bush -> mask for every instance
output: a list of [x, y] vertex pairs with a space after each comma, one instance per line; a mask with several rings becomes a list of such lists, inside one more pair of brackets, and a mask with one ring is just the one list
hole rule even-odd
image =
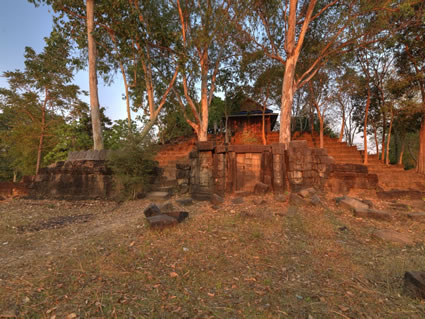
[[123, 140], [121, 148], [110, 153], [108, 164], [112, 170], [118, 184], [118, 188], [121, 196], [134, 199], [139, 193], [145, 193], [149, 190], [157, 171], [157, 162], [154, 161], [155, 149], [151, 142], [144, 141], [139, 137], [135, 135], [129, 137], [125, 140]]

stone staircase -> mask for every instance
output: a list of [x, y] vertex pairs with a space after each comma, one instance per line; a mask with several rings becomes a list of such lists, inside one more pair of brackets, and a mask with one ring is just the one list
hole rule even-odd
[[[412, 190], [425, 191], [425, 177], [418, 174], [413, 170], [405, 171], [402, 165], [385, 165], [382, 161], [378, 160], [377, 155], [370, 155], [369, 153], [367, 166], [369, 173], [378, 175], [378, 185], [384, 190], [398, 189], [401, 190]], [[324, 138], [324, 147], [329, 155], [333, 157], [336, 163], [345, 164], [363, 164], [363, 151], [359, 151], [356, 146], [350, 146], [343, 142], [338, 142], [337, 139], [326, 136]], [[294, 140], [306, 140], [310, 147], [319, 148], [320, 146], [320, 140], [318, 135], [312, 135], [308, 133], [300, 134], [302, 135], [296, 133], [292, 138]]]

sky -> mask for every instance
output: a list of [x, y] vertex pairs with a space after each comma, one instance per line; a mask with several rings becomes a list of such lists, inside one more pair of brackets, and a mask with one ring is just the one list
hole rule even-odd
[[[52, 26], [52, 13], [47, 6], [39, 6], [37, 8], [26, 0], [0, 0], [0, 87], [8, 87], [7, 80], [1, 75], [6, 71], [13, 71], [17, 69], [24, 70], [24, 52], [26, 46], [32, 47], [38, 54], [42, 51], [45, 43], [44, 38], [49, 36]], [[124, 87], [122, 81], [118, 74], [111, 86], [105, 86], [103, 82], [99, 77], [99, 99], [100, 105], [106, 108], [106, 115], [113, 120], [122, 119], [126, 118], [126, 107], [124, 99], [123, 101]], [[89, 91], [88, 76], [88, 71], [79, 71], [74, 78], [74, 84], [76, 84], [83, 90]], [[88, 103], [89, 97], [81, 96], [81, 99]]]

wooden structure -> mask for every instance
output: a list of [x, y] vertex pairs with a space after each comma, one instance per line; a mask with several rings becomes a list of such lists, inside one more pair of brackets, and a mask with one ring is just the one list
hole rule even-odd
[[266, 136], [272, 132], [278, 117], [278, 114], [267, 108], [264, 109], [263, 106], [249, 98], [246, 98], [241, 104], [240, 110], [228, 116], [228, 121], [227, 128], [231, 136], [231, 144], [262, 144], [263, 120], [263, 114], [264, 116], [264, 127]]

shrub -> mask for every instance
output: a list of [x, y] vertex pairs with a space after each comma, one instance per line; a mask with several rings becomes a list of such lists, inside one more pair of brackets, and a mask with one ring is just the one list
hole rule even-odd
[[117, 150], [111, 152], [108, 161], [108, 165], [112, 170], [115, 177], [120, 195], [125, 197], [134, 199], [139, 193], [145, 193], [149, 190], [155, 176], [157, 169], [157, 163], [154, 159], [155, 151], [155, 146], [149, 141], [142, 140], [139, 136], [133, 135], [122, 141], [122, 146]]

